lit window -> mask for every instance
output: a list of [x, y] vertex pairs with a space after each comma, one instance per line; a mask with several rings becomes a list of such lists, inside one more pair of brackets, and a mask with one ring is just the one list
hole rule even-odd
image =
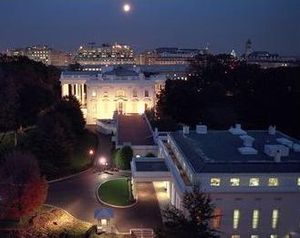
[[252, 228], [255, 229], [258, 227], [259, 221], [259, 217], [260, 213], [259, 215], [259, 210], [255, 209], [254, 211], [253, 209], [252, 222]]
[[239, 186], [240, 184], [240, 179], [238, 178], [231, 178], [230, 181], [230, 185], [233, 186]]
[[93, 90], [92, 93], [92, 97], [96, 97], [97, 95], [95, 90]]
[[145, 90], [145, 97], [149, 97], [149, 91], [147, 90]]
[[297, 185], [300, 186], [300, 176], [297, 180]]
[[240, 215], [240, 211], [239, 209], [235, 209], [233, 212], [233, 228], [236, 229], [237, 229], [239, 225]]
[[251, 238], [259, 238], [259, 235], [251, 235]]
[[211, 186], [220, 186], [220, 182], [221, 182], [220, 178], [211, 178], [210, 183]]
[[274, 209], [272, 212], [272, 228], [275, 229], [276, 229], [278, 225], [279, 215], [279, 211], [278, 209]]
[[240, 235], [232, 235], [231, 238], [240, 238]]
[[268, 181], [268, 186], [278, 186], [279, 184], [278, 178], [269, 178]]
[[249, 186], [259, 186], [259, 178], [250, 178], [249, 182]]
[[278, 235], [274, 234], [272, 234], [271, 233], [270, 238], [278, 238]]

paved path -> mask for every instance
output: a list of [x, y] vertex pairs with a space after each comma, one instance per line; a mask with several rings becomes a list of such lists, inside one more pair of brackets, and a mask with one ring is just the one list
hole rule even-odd
[[[105, 207], [97, 201], [96, 194], [96, 189], [100, 183], [108, 179], [122, 176], [121, 172], [114, 175], [110, 175], [103, 173], [96, 173], [92, 171], [86, 171], [86, 172], [66, 180], [50, 184], [48, 194], [47, 203], [60, 207], [66, 210], [77, 218], [91, 222], [95, 222], [93, 215], [96, 208]], [[134, 207], [125, 209], [114, 209], [114, 214], [115, 220], [118, 230], [123, 231], [127, 231], [131, 228], [155, 228], [161, 224], [160, 212], [154, 189], [152, 183], [144, 183], [138, 185], [137, 189], [139, 198], [138, 202]], [[111, 156], [111, 146], [108, 136], [99, 135], [99, 139], [100, 141], [98, 150], [95, 156], [104, 156], [110, 160]]]
[[[47, 203], [53, 205], [60, 207], [66, 210], [71, 214], [80, 219], [91, 222], [95, 222], [93, 215], [96, 208], [104, 207], [104, 205], [100, 204], [97, 200], [95, 192], [96, 186], [103, 181], [116, 177], [120, 177], [120, 175], [108, 175], [104, 173], [94, 173], [90, 171], [67, 180], [55, 183], [49, 185], [49, 189]], [[139, 198], [137, 203], [134, 207], [123, 209], [114, 209], [115, 222], [119, 231], [125, 232], [132, 228], [155, 228], [161, 225], [161, 220], [159, 207], [154, 188], [152, 183], [139, 183], [137, 186], [138, 198]]]

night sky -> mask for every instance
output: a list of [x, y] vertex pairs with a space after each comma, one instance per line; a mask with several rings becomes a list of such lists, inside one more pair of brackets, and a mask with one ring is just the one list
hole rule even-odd
[[[35, 44], [45, 44], [58, 49], [74, 50], [82, 44], [89, 42], [117, 42], [130, 44], [139, 51], [144, 49], [165, 46], [171, 46], [197, 48], [204, 48], [208, 43], [212, 53], [229, 52], [234, 48], [238, 54], [243, 53], [245, 41], [249, 38], [251, 39], [255, 50], [266, 50], [286, 55], [300, 55], [300, 0], [126, 0], [0, 0], [0, 49], [3, 50], [7, 48], [29, 46]], [[133, 10], [127, 14], [121, 11], [124, 3], [131, 3]]]

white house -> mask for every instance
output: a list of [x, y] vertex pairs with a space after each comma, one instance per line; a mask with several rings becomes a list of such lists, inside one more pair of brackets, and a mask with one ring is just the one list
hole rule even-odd
[[195, 131], [185, 127], [180, 131], [168, 133], [158, 138], [159, 154], [157, 159], [134, 159], [132, 165], [133, 183], [144, 182], [163, 182], [165, 189], [165, 194], [171, 204], [180, 209], [182, 208], [181, 200], [185, 191], [191, 191], [193, 185], [200, 185], [202, 190], [210, 195], [216, 207], [215, 214], [219, 215], [213, 221], [213, 226], [221, 231], [221, 238], [267, 238], [300, 237], [300, 152], [299, 148], [300, 142], [278, 131], [273, 126], [264, 131], [244, 131], [239, 124], [227, 131], [207, 131], [207, 127], [203, 125], [198, 125]]
[[164, 86], [166, 78], [165, 75], [159, 75], [147, 77], [144, 74], [138, 67], [132, 66], [111, 66], [109, 67], [103, 67], [100, 72], [63, 72], [60, 79], [62, 87], [62, 96], [71, 95], [75, 95], [82, 105], [82, 110], [88, 124], [96, 124], [97, 119], [112, 119], [115, 112], [124, 114], [137, 113], [142, 114], [147, 109], [154, 107], [156, 102], [156, 96]]

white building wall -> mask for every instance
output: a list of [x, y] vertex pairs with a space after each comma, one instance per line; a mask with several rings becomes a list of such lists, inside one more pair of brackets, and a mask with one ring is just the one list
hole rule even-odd
[[[278, 238], [283, 237], [291, 233], [299, 231], [300, 215], [300, 207], [299, 203], [300, 199], [300, 194], [290, 193], [217, 193], [219, 194], [212, 193], [211, 195], [213, 202], [217, 208], [221, 208], [222, 214], [221, 225], [220, 229], [222, 232], [221, 237], [231, 238], [232, 235], [240, 235], [241, 238], [247, 237], [251, 237], [251, 235], [257, 235], [261, 238], [271, 238], [270, 234], [278, 235]], [[234, 209], [240, 209], [240, 214], [238, 229], [233, 229], [233, 213]], [[258, 208], [259, 212], [258, 228], [254, 229], [252, 228], [253, 210]], [[276, 228], [272, 228], [272, 212], [275, 208], [279, 210], [278, 224]]]

